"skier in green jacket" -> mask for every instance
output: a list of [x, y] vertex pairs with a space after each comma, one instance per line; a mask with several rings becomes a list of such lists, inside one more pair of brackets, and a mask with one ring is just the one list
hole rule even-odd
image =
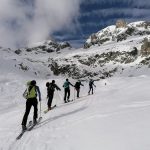
[[22, 130], [26, 130], [26, 125], [28, 116], [30, 112], [30, 110], [32, 106], [34, 107], [34, 111], [33, 122], [35, 124], [37, 123], [38, 111], [38, 104], [37, 95], [38, 93], [39, 101], [41, 101], [41, 95], [40, 90], [38, 86], [36, 86], [36, 81], [34, 80], [30, 81], [32, 82], [28, 82], [28, 87], [24, 93], [25, 94], [23, 94], [26, 99], [27, 99], [26, 104], [26, 108], [24, 116], [22, 122]]

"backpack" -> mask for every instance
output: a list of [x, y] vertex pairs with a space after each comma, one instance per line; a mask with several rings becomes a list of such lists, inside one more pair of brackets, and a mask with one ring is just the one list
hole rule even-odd
[[76, 88], [80, 88], [81, 83], [80, 82], [76, 82], [75, 87]]
[[89, 86], [91, 86], [95, 83], [94, 82], [92, 79], [89, 83]]
[[36, 98], [37, 96], [36, 87], [34, 86], [29, 86], [25, 91], [23, 94], [23, 97], [26, 99], [32, 98]]
[[69, 88], [69, 83], [70, 82], [66, 81], [63, 86], [65, 88]]
[[23, 94], [23, 96], [26, 100], [28, 97], [28, 89], [30, 85], [31, 81], [28, 81], [26, 84], [27, 87]]
[[55, 85], [51, 83], [50, 83], [48, 87], [48, 91], [55, 91]]

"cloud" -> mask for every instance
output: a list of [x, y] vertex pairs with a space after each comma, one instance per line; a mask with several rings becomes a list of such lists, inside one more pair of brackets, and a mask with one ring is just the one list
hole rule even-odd
[[[0, 11], [0, 46], [7, 47], [21, 47], [29, 45], [35, 42], [41, 41], [50, 38], [54, 33], [60, 31], [64, 31], [62, 36], [65, 40], [65, 32], [69, 32], [68, 34], [74, 35], [78, 34], [80, 38], [84, 36], [85, 32], [91, 32], [92, 28], [96, 28], [108, 25], [114, 23], [114, 19], [121, 17], [127, 19], [128, 21], [145, 20], [149, 20], [150, 16], [149, 12], [150, 4], [150, 0], [90, 0], [1, 0]], [[79, 10], [81, 5], [81, 11]], [[84, 27], [86, 29], [84, 32]]]
[[90, 12], [83, 13], [81, 17], [86, 17], [97, 16], [98, 18], [100, 17], [104, 18], [108, 17], [121, 15], [124, 16], [137, 17], [141, 17], [141, 18], [143, 17], [150, 16], [149, 9], [132, 8], [119, 8], [115, 9], [113, 8], [107, 8], [109, 9], [104, 9], [94, 10]]
[[[85, 11], [80, 14], [81, 26], [84, 26], [97, 27], [97, 25], [101, 26], [106, 26], [112, 24], [114, 24], [117, 19], [124, 19], [128, 21], [136, 21], [143, 20], [149, 21], [150, 19], [150, 15], [149, 11], [150, 7], [150, 1], [148, 0], [144, 1], [144, 3], [141, 2], [141, 0], [100, 0], [87, 0], [84, 7], [89, 8], [83, 10]], [[85, 21], [82, 21], [83, 20]]]
[[87, 6], [89, 4], [102, 4], [104, 3], [109, 4], [107, 3], [111, 4], [116, 3], [121, 3], [132, 4], [132, 6], [142, 7], [146, 6], [150, 6], [150, 1], [148, 0], [142, 0], [144, 1], [140, 0], [83, 0], [86, 1]]
[[52, 34], [56, 31], [66, 28], [67, 29], [73, 30], [74, 27], [72, 22], [78, 17], [79, 13], [80, 6], [81, 0], [28, 0], [1, 0], [0, 11], [0, 45], [6, 47], [18, 47], [32, 44], [32, 43], [44, 40], [48, 38]]

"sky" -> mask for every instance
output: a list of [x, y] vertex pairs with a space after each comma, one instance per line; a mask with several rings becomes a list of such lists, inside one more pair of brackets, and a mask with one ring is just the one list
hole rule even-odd
[[120, 19], [124, 19], [128, 22], [143, 20], [150, 21], [150, 11], [149, 13], [150, 5], [150, 0], [41, 0], [1, 0], [0, 11], [0, 46], [14, 48], [18, 48], [27, 46], [32, 44], [38, 42], [45, 40], [54, 39], [57, 41], [68, 41], [75, 47], [82, 47], [86, 39], [93, 33], [97, 32], [105, 27], [109, 25], [115, 24], [116, 20]]

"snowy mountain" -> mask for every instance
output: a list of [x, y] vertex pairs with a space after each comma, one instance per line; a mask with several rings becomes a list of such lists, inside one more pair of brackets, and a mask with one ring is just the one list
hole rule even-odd
[[98, 32], [93, 34], [89, 37], [85, 43], [84, 47], [87, 48], [91, 47], [93, 45], [98, 45], [100, 46], [106, 43], [111, 43], [118, 42], [130, 39], [133, 37], [133, 38], [142, 36], [146, 35], [150, 35], [150, 22], [141, 21], [137, 22], [130, 23], [128, 24], [123, 20], [118, 20], [116, 23], [116, 25], [109, 26]]
[[[143, 71], [149, 72], [150, 62], [149, 63], [150, 58], [149, 53], [150, 55], [150, 27], [148, 23], [140, 21], [142, 22], [137, 22], [131, 23], [127, 25], [123, 24], [124, 27], [118, 25], [118, 27], [114, 26], [110, 26], [100, 31], [96, 34], [99, 39], [105, 38], [111, 37], [109, 41], [105, 42], [101, 45], [95, 44], [87, 49], [81, 48], [76, 50], [70, 47], [69, 43], [60, 43], [49, 41], [40, 42], [33, 45], [28, 48], [24, 48], [16, 50], [7, 49], [1, 50], [1, 61], [6, 63], [11, 62], [10, 64], [11, 68], [17, 69], [23, 73], [28, 74], [32, 76], [41, 76], [45, 78], [52, 76], [63, 76], [70, 77], [76, 79], [86, 79], [89, 77], [93, 77], [97, 79], [102, 79], [113, 76], [134, 76], [143, 74]], [[120, 35], [125, 35], [128, 37], [118, 42], [111, 39], [113, 36], [116, 40]], [[132, 28], [134, 28], [134, 32], [129, 35], [127, 31]], [[86, 40], [90, 43], [90, 39]], [[1, 66], [4, 64], [2, 62]]]
[[[115, 75], [122, 76], [122, 75], [129, 76], [133, 76], [142, 74], [144, 70], [150, 66], [149, 60], [150, 48], [150, 23], [142, 21], [128, 24], [123, 22], [119, 21], [115, 25], [107, 27], [104, 29], [93, 35], [88, 39], [86, 43], [89, 48], [87, 49], [80, 49], [71, 54], [54, 58], [49, 59], [51, 63], [50, 67], [52, 71], [53, 71], [55, 75], [66, 74], [74, 78], [82, 78], [84, 79], [88, 77], [104, 78], [110, 77]], [[149, 73], [149, 68], [148, 71]]]
[[[68, 47], [58, 50], [56, 46], [60, 47], [60, 45], [55, 44], [51, 41], [47, 41], [35, 44], [27, 48], [23, 48], [18, 50], [14, 50], [0, 47], [0, 135], [0, 150], [74, 150], [148, 150], [150, 146], [149, 141], [150, 129], [149, 131], [150, 121], [149, 117], [150, 111], [149, 89], [150, 83], [150, 42], [149, 40], [150, 36], [147, 32], [143, 35], [139, 35], [133, 34], [120, 42], [114, 41], [105, 42], [100, 45], [96, 44], [87, 49], [82, 48], [77, 50]], [[26, 100], [21, 96], [26, 88], [27, 81], [35, 79], [42, 93], [41, 112], [37, 113], [43, 117], [40, 123], [31, 131], [25, 132], [21, 139], [16, 142], [16, 138], [21, 131], [21, 123], [25, 108]], [[74, 87], [70, 87], [71, 93], [71, 98], [75, 101], [65, 104], [63, 99], [64, 91], [62, 86], [67, 76], [73, 85], [80, 77], [84, 86], [81, 87], [80, 98], [76, 99], [76, 92]], [[57, 105], [57, 107], [46, 114], [43, 113], [47, 106], [47, 90], [45, 84], [55, 79], [56, 83], [61, 89], [61, 91], [55, 91], [54, 98], [52, 105]], [[94, 78], [96, 87], [93, 95], [87, 95], [88, 91], [88, 77]], [[32, 108], [27, 122], [33, 119]]]
[[68, 42], [59, 43], [52, 41], [46, 41], [42, 42], [36, 43], [29, 47], [15, 50], [8, 48], [9, 49], [1, 47], [0, 54], [0, 59], [1, 63], [0, 66], [5, 70], [10, 70], [10, 67], [12, 71], [17, 71], [18, 73], [25, 74], [32, 76], [41, 76], [46, 77], [50, 75], [51, 75], [51, 71], [48, 67], [49, 63], [48, 62], [49, 57], [52, 56], [56, 56], [60, 53], [64, 52], [69, 53], [73, 50]]
[[67, 42], [58, 43], [58, 42], [50, 40], [45, 41], [36, 43], [35, 43], [31, 45], [27, 48], [16, 50], [16, 53], [20, 54], [21, 52], [22, 51], [33, 52], [33, 51], [37, 53], [45, 53], [58, 52], [64, 49], [70, 49], [72, 48], [70, 44]]

